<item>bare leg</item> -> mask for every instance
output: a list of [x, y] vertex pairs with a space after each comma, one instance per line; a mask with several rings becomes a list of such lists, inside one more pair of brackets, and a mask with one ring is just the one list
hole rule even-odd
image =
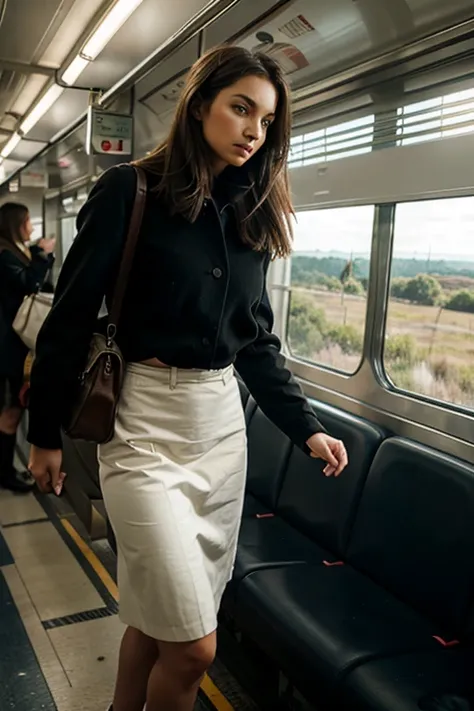
[[216, 651], [216, 636], [215, 632], [205, 638], [189, 643], [170, 643], [158, 642], [160, 656], [154, 666], [149, 679], [146, 708], [147, 711], [193, 711], [200, 683], [206, 671], [213, 662]]
[[146, 700], [148, 682], [150, 674], [158, 658], [158, 645], [154, 640], [132, 627], [128, 627], [122, 640], [119, 659], [119, 666], [114, 698], [113, 711], [143, 711]]

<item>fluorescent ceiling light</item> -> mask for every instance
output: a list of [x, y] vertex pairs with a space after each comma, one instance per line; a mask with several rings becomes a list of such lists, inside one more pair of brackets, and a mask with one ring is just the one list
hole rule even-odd
[[94, 32], [87, 41], [83, 48], [67, 68], [61, 78], [65, 84], [72, 86], [90, 62], [95, 60], [112, 38], [144, 0], [117, 0], [116, 3], [102, 20]]
[[0, 153], [1, 158], [7, 158], [14, 150], [21, 141], [21, 137], [18, 133], [14, 133], [6, 144], [3, 148]]
[[63, 87], [56, 85], [52, 85], [34, 108], [30, 112], [21, 124], [20, 127], [20, 131], [25, 135], [32, 129], [57, 100], [64, 90]]
[[111, 39], [142, 2], [144, 0], [118, 0], [109, 12], [103, 19], [95, 31], [86, 43], [79, 55], [90, 61], [94, 61]]
[[61, 77], [63, 82], [69, 85], [73, 85], [79, 76], [89, 63], [89, 60], [86, 59], [79, 55], [78, 54]]

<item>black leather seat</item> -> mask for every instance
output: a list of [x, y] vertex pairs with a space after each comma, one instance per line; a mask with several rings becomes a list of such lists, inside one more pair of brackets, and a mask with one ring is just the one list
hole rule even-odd
[[[321, 563], [324, 559], [334, 560], [345, 554], [348, 537], [362, 489], [374, 454], [384, 435], [383, 431], [369, 423], [328, 406], [319, 405], [317, 414], [329, 431], [345, 441], [349, 454], [350, 463], [343, 477], [337, 480], [325, 477], [322, 471], [324, 464], [311, 458], [290, 444], [289, 440], [257, 409], [252, 416], [248, 427], [249, 457], [248, 489], [233, 580], [229, 588], [235, 593], [237, 584], [248, 574], [261, 568], [302, 563]], [[229, 590], [223, 603], [227, 605]]]
[[338, 557], [344, 557], [362, 491], [371, 465], [377, 450], [386, 435], [382, 429], [362, 419], [336, 409], [328, 405], [319, 404], [313, 407], [321, 422], [333, 436], [344, 441], [349, 456], [349, 464], [340, 478], [328, 477], [323, 475], [324, 462], [310, 458], [299, 449], [293, 447], [277, 504], [277, 512], [284, 519], [315, 542], [331, 551]]
[[400, 438], [391, 438], [382, 444], [373, 463], [360, 505], [349, 548], [348, 558], [353, 565], [425, 616], [443, 626], [448, 636], [464, 635], [473, 629], [472, 605], [474, 588], [474, 467], [429, 448]]
[[[391, 711], [402, 707], [384, 705], [381, 700], [387, 695], [391, 700], [399, 662], [409, 677], [414, 667], [404, 666], [410, 653], [417, 653], [427, 666], [418, 668], [419, 678], [425, 677], [426, 683], [411, 691], [409, 686], [399, 690], [399, 698], [416, 708], [417, 699], [412, 694], [427, 694], [439, 688], [429, 686], [436, 675], [443, 643], [462, 642], [472, 629], [474, 572], [474, 469], [466, 464], [406, 440], [393, 438], [385, 441], [378, 450], [366, 481], [350, 538], [346, 564], [327, 566], [302, 565], [255, 571], [242, 580], [237, 592], [236, 616], [239, 623], [278, 663], [310, 699], [317, 703], [324, 699], [339, 704], [350, 683], [351, 698], [363, 710], [366, 696], [380, 696], [376, 711]], [[369, 691], [371, 674], [376, 659], [386, 658], [385, 676], [390, 688], [384, 692], [379, 676], [376, 690]], [[467, 677], [461, 673], [460, 692], [469, 684], [474, 672], [474, 666]]]
[[414, 650], [437, 650], [438, 644], [432, 636], [440, 633], [440, 628], [375, 584], [364, 575], [348, 566], [300, 566], [256, 571], [245, 578], [237, 589], [236, 618], [240, 626], [249, 633], [273, 657], [307, 697], [315, 703], [332, 698], [339, 684], [353, 668], [379, 656], [395, 655]]
[[440, 648], [433, 651], [412, 653], [374, 661], [361, 666], [348, 675], [342, 687], [341, 707], [345, 709], [345, 704], [353, 711], [420, 711], [421, 700], [428, 695], [453, 695], [460, 696], [469, 695], [471, 699], [474, 691], [474, 647], [464, 648]]
[[[249, 550], [239, 543], [233, 578], [227, 587], [223, 601], [223, 606], [229, 608], [233, 606], [235, 591], [239, 581], [247, 572], [248, 565], [261, 566], [262, 551], [258, 544], [272, 519], [265, 517], [273, 516], [291, 448], [291, 443], [269, 420], [260, 409], [256, 408], [255, 401], [250, 397], [246, 409], [252, 409], [247, 428], [248, 446], [248, 460], [247, 487], [241, 527], [241, 540], [249, 540]], [[263, 543], [269, 546], [269, 556], [273, 555], [280, 561], [285, 552], [279, 551], [278, 542], [271, 536]], [[302, 535], [295, 533], [299, 540]]]

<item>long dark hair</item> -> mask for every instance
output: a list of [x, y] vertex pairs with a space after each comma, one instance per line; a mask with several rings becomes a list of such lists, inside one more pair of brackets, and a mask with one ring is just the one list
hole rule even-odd
[[21, 240], [21, 228], [29, 216], [29, 210], [25, 205], [12, 202], [7, 202], [0, 206], [0, 238], [14, 245]]
[[273, 84], [278, 94], [278, 102], [275, 119], [269, 127], [265, 143], [242, 171], [242, 176], [248, 175], [248, 185], [240, 199], [235, 201], [242, 240], [257, 251], [271, 251], [273, 256], [288, 256], [291, 251], [292, 226], [290, 221], [293, 211], [288, 182], [287, 163], [291, 125], [291, 116], [289, 90], [280, 65], [263, 53], [256, 53], [236, 46], [220, 46], [205, 53], [191, 68], [180, 98], [168, 138], [150, 154], [136, 163], [160, 178], [155, 190], [174, 214], [179, 213], [194, 223], [200, 213], [205, 199], [211, 192], [213, 180], [210, 149], [203, 135], [202, 126], [196, 115], [196, 108], [203, 104], [210, 105], [221, 91], [246, 76], [257, 76], [266, 78]]
[[29, 215], [29, 210], [25, 205], [12, 202], [7, 202], [0, 206], [0, 249], [6, 249], [14, 253], [23, 261], [29, 261], [29, 254], [28, 250], [22, 250], [18, 245], [21, 241], [21, 228], [26, 221]]

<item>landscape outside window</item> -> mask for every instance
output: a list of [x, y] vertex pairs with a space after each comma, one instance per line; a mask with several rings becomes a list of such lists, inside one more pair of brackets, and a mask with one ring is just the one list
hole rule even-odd
[[303, 359], [323, 364], [347, 373], [354, 373], [361, 360], [366, 314], [366, 303], [374, 212], [374, 206], [359, 206], [354, 207], [298, 212], [295, 228], [295, 237], [291, 268], [291, 294], [288, 330], [288, 345], [294, 355]]
[[390, 298], [387, 321], [384, 358], [386, 373], [397, 387], [455, 404], [474, 407], [474, 197], [398, 204], [396, 210], [394, 245], [391, 273]]
[[[454, 404], [474, 407], [474, 197], [452, 199], [399, 204], [396, 208], [394, 246], [391, 268], [390, 294], [383, 357], [386, 374], [395, 387]], [[295, 250], [292, 258], [291, 299], [288, 329], [288, 341], [291, 352], [297, 357], [350, 373], [354, 373], [360, 363], [365, 325], [366, 305], [374, 206], [357, 207], [299, 212], [295, 234]]]

